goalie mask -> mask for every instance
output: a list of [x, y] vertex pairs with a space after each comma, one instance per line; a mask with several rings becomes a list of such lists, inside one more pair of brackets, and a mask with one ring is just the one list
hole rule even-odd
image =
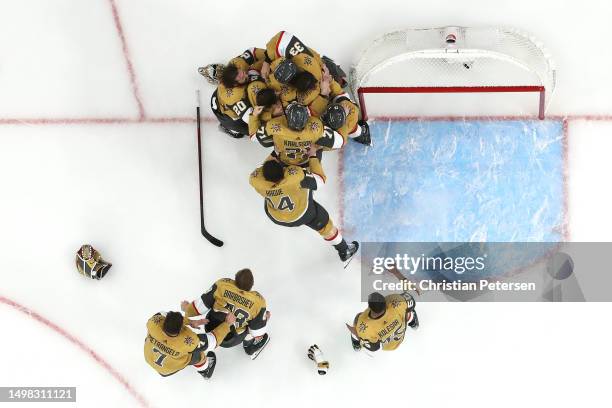
[[79, 249], [76, 254], [76, 265], [79, 273], [84, 276], [98, 280], [104, 277], [112, 265], [111, 263], [104, 261], [98, 251], [91, 246], [86, 244]]
[[284, 61], [280, 62], [274, 71], [274, 76], [278, 82], [282, 84], [286, 84], [290, 82], [294, 78], [298, 71], [296, 64], [286, 58]]
[[199, 67], [198, 70], [199, 74], [203, 76], [209, 83], [213, 85], [217, 85], [220, 83], [220, 79], [224, 68], [224, 64], [209, 64], [203, 67]]
[[345, 124], [346, 120], [346, 113], [343, 106], [338, 103], [332, 103], [327, 106], [321, 118], [324, 124], [335, 130], [339, 129]]

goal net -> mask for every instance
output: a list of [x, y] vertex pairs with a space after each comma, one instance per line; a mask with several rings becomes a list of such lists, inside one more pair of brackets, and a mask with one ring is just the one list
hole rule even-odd
[[[556, 72], [549, 54], [537, 40], [521, 31], [509, 28], [440, 27], [427, 29], [408, 29], [391, 32], [383, 35], [372, 42], [363, 50], [357, 62], [351, 67], [350, 78], [351, 89], [360, 102], [363, 118], [367, 120], [369, 110], [382, 103], [385, 107], [384, 112], [389, 113], [389, 107], [404, 115], [423, 116], [474, 116], [522, 114], [532, 112], [542, 119], [555, 87]], [[412, 95], [408, 100], [402, 99], [401, 95]]]

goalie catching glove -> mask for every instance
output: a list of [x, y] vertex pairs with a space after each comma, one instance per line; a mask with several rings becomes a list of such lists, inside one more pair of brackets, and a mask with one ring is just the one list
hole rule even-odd
[[84, 276], [94, 279], [100, 280], [104, 277], [112, 265], [111, 263], [104, 261], [98, 251], [94, 249], [91, 245], [85, 244], [76, 252], [76, 265], [79, 273]]

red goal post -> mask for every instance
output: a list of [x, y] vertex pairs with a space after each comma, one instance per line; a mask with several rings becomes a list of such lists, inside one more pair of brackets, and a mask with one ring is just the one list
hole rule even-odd
[[365, 94], [433, 94], [482, 93], [536, 93], [538, 97], [538, 118], [544, 119], [545, 110], [554, 90], [556, 81], [556, 71], [548, 53], [542, 45], [531, 36], [515, 29], [490, 27], [484, 28], [456, 27], [443, 27], [428, 29], [406, 29], [385, 34], [372, 42], [362, 52], [356, 64], [351, 67], [350, 83], [352, 92], [358, 97], [364, 121], [368, 119], [368, 109]]

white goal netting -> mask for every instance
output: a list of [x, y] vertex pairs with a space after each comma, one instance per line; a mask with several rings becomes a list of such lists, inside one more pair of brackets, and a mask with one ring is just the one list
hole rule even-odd
[[441, 28], [400, 30], [384, 34], [369, 44], [362, 52], [356, 63], [351, 67], [350, 84], [355, 96], [361, 93], [388, 93], [501, 92], [541, 92], [541, 115], [555, 88], [556, 74], [554, 66], [548, 53], [539, 41], [521, 31], [509, 28], [488, 27], [484, 28], [454, 27]]

